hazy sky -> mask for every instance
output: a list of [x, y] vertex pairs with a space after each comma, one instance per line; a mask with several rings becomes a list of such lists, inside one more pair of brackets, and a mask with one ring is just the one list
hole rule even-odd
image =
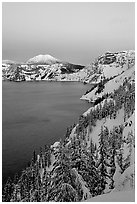
[[56, 3], [8, 3], [4, 2], [2, 9], [2, 49], [3, 59], [10, 59], [18, 61], [25, 61], [34, 56], [40, 54], [49, 54], [57, 58], [74, 63], [84, 64], [88, 64], [96, 57], [106, 51], [115, 51], [131, 49], [135, 49], [135, 3], [95, 3], [91, 2], [85, 3]]

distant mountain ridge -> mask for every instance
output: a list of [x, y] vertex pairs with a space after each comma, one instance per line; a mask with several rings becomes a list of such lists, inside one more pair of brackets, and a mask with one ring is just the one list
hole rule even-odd
[[[2, 66], [2, 74], [3, 80], [18, 81], [37, 81], [45, 80], [60, 81], [80, 81], [84, 79], [80, 77], [86, 77], [86, 72], [85, 74], [84, 66], [80, 65], [73, 64], [68, 62], [60, 61], [62, 60], [57, 59], [50, 55], [38, 55], [32, 58], [31, 58], [24, 63], [17, 63], [13, 61], [8, 60], [4, 60]], [[81, 76], [81, 72], [82, 70], [82, 74]]]
[[32, 65], [45, 65], [43, 64], [48, 65], [50, 65], [58, 63], [69, 64], [67, 63], [72, 64], [74, 63], [70, 63], [66, 61], [58, 59], [48, 54], [40, 54], [35, 56], [31, 58], [30, 58], [26, 61], [22, 62], [10, 60], [8, 59], [2, 60], [2, 64], [20, 64], [27, 65], [25, 64]]
[[48, 81], [80, 81], [86, 83], [99, 84], [101, 79], [106, 78], [106, 80], [110, 80], [108, 79], [114, 77], [118, 75], [124, 71], [135, 62], [135, 51], [131, 50], [128, 51], [112, 52], [107, 52], [96, 59], [90, 64], [86, 66], [78, 65], [67, 62], [62, 61], [50, 55], [38, 55], [32, 58], [31, 58], [24, 63], [19, 63], [9, 60], [4, 60], [2, 66], [2, 76], [3, 80], [18, 81], [39, 81], [43, 80]]

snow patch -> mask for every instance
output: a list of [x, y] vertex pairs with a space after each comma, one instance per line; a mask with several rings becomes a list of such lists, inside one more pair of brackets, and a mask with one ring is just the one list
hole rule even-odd
[[92, 198], [88, 200], [85, 201], [88, 202], [135, 202], [135, 191], [133, 190], [131, 191], [127, 191], [117, 192], [113, 192], [97, 196]]

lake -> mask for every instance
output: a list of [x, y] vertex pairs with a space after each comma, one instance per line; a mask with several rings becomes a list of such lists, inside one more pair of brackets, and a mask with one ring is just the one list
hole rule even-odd
[[3, 184], [9, 176], [12, 177], [16, 173], [20, 173], [22, 169], [26, 167], [28, 163], [31, 159], [34, 150], [38, 151], [40, 147], [44, 147], [45, 144], [52, 144], [60, 139], [64, 137], [67, 127], [78, 121], [79, 116], [90, 107], [90, 104], [84, 101], [81, 101], [80, 98], [91, 86], [87, 85], [77, 82], [20, 82], [11, 82], [3, 81], [2, 84], [2, 170]]

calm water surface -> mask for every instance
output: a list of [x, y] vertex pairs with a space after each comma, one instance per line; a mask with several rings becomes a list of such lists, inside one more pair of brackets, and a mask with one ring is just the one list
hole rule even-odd
[[80, 100], [81, 95], [91, 86], [87, 85], [83, 85], [82, 83], [72, 82], [27, 82], [23, 83], [7, 82], [3, 82], [2, 85], [2, 166], [3, 182], [7, 181], [8, 176], [13, 176], [17, 172], [19, 173], [27, 164], [30, 160], [34, 149], [38, 151], [40, 146], [44, 147], [45, 144], [52, 144], [64, 136], [67, 126], [69, 126], [78, 120], [79, 115], [85, 111], [91, 106], [86, 102]]

